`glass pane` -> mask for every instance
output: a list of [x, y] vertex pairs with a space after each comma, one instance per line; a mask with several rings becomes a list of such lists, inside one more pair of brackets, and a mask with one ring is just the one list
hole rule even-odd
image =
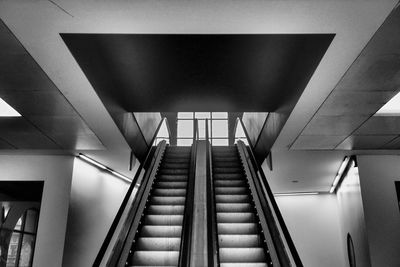
[[212, 112], [212, 116], [213, 120], [215, 118], [221, 119], [219, 118], [226, 119], [228, 118], [228, 112]]
[[35, 242], [35, 238], [33, 235], [25, 234], [24, 234], [22, 242], [20, 255], [19, 264], [18, 266], [21, 267], [29, 267], [33, 250], [34, 242]]
[[178, 116], [177, 114], [178, 119], [181, 118], [189, 119], [193, 119], [193, 112], [178, 112]]
[[205, 120], [198, 120], [199, 134], [199, 138], [201, 139], [205, 139]]
[[19, 220], [18, 220], [16, 225], [14, 229], [17, 230], [21, 230], [22, 222], [23, 215], [20, 219], [19, 217]]
[[167, 128], [166, 121], [164, 120], [157, 135], [157, 137], [169, 137], [168, 129]]
[[177, 137], [193, 137], [193, 120], [178, 120], [177, 129]]
[[226, 120], [213, 120], [212, 123], [212, 137], [228, 137], [228, 121]]
[[204, 119], [208, 118], [209, 120], [211, 117], [211, 116], [210, 112], [195, 112], [195, 118]]
[[25, 228], [24, 231], [32, 233], [36, 233], [36, 227], [38, 219], [38, 212], [34, 210], [28, 210], [26, 214], [25, 224]]
[[16, 265], [16, 260], [18, 251], [18, 247], [20, 235], [19, 233], [13, 233], [11, 237], [11, 238], [8, 250], [7, 261], [6, 266], [9, 267], [15, 267]]
[[191, 146], [193, 141], [192, 139], [177, 139], [177, 145], [180, 146]]
[[212, 145], [215, 146], [228, 146], [228, 139], [212, 139]]
[[244, 137], [245, 137], [245, 134], [241, 123], [238, 123], [236, 129], [235, 138]]

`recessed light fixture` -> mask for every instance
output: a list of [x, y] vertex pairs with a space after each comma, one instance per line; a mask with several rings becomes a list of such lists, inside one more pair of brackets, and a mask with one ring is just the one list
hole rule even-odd
[[0, 117], [21, 117], [21, 114], [17, 112], [17, 111], [1, 98], [0, 99]]
[[400, 93], [398, 93], [375, 113], [376, 116], [400, 116]]
[[[115, 176], [119, 177], [119, 178], [124, 180], [128, 182], [132, 182], [132, 179], [131, 179], [124, 175], [115, 171], [108, 167], [103, 164], [99, 163], [98, 161], [94, 160], [87, 156], [81, 153], [77, 156], [80, 158], [85, 161], [90, 163], [101, 169], [109, 172]], [[140, 186], [140, 185], [141, 184], [137, 185]]]

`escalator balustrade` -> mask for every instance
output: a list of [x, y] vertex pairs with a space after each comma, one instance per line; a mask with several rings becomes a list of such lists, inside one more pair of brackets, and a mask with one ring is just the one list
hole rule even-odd
[[127, 260], [127, 266], [178, 266], [180, 251], [183, 221], [185, 206], [190, 164], [191, 147], [179, 147], [167, 146], [147, 201], [146, 207], [141, 220]]

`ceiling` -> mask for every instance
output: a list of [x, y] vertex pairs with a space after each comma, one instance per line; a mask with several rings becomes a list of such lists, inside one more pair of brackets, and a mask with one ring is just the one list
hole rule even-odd
[[126, 110], [131, 112], [226, 111], [274, 111], [294, 96], [299, 96], [303, 90], [333, 38], [335, 34], [185, 34], [61, 34], [63, 39], [100, 97], [105, 95], [112, 98]]
[[[305, 88], [287, 89], [303, 91], [273, 147], [273, 164], [276, 168], [271, 175], [271, 187], [275, 192], [328, 190], [344, 155], [360, 151], [334, 151], [330, 148], [319, 151], [304, 145], [299, 152], [288, 148], [299, 145], [300, 137], [310, 138], [307, 145], [324, 141], [310, 133], [307, 125], [320, 116], [320, 109], [345, 80], [343, 78], [351, 66], [363, 59], [360, 54], [396, 5], [397, 0], [355, 1], [339, 1], [335, 0], [317, 1], [199, 1], [101, 1], [55, 0], [51, 1], [3, 0], [0, 4], [0, 18], [41, 70], [42, 74], [30, 77], [46, 76], [56, 90], [73, 108], [74, 116], [84, 122], [81, 126], [91, 130], [105, 149], [81, 150], [94, 158], [131, 177], [133, 173], [128, 170], [130, 148], [99, 96], [99, 89], [92, 86], [93, 80], [76, 55], [70, 51], [60, 34], [88, 34], [125, 36], [179, 34], [237, 35], [250, 34], [273, 36], [285, 35], [292, 36], [326, 36], [336, 34], [319, 64], [303, 70], [300, 65], [296, 67], [304, 77], [309, 73], [313, 73]], [[238, 101], [240, 80], [236, 83], [237, 77], [229, 77], [228, 81], [218, 81], [215, 76], [206, 83], [217, 87], [232, 86], [236, 88], [232, 106], [242, 106], [257, 112], [256, 107], [243, 100]], [[109, 38], [101, 48], [115, 54], [106, 62], [117, 65], [124, 51], [116, 51]], [[270, 83], [284, 86], [285, 82], [276, 82], [276, 76], [256, 74], [256, 79], [261, 85], [251, 86], [249, 90], [261, 90], [265, 78]], [[282, 42], [282, 52], [290, 62], [308, 59], [308, 55], [293, 55]], [[342, 89], [343, 98], [360, 100], [356, 104], [359, 109], [370, 107], [356, 94], [348, 94]], [[275, 102], [263, 97], [257, 100], [263, 111], [273, 110]], [[152, 81], [145, 72], [142, 77], [146, 85], [153, 84], [160, 89], [160, 81]], [[0, 153], [37, 153], [30, 150], [1, 149]], [[245, 69], [248, 65], [230, 66], [224, 76], [237, 75], [234, 67]], [[335, 134], [338, 143], [356, 134], [352, 132], [348, 134]], [[206, 67], [201, 75], [208, 74], [213, 77], [213, 66], [204, 61]], [[359, 129], [370, 133], [377, 128], [367, 124]], [[124, 98], [127, 90], [118, 92], [122, 104], [129, 107]], [[126, 69], [119, 68], [112, 74], [117, 80]], [[392, 151], [369, 150], [361, 153], [397, 153]], [[280, 62], [282, 69], [290, 73], [289, 62]], [[54, 150], [71, 153], [77, 150], [60, 147]], [[123, 80], [122, 88], [129, 87], [133, 79]], [[179, 68], [168, 70], [163, 59], [162, 71], [183, 70]], [[380, 95], [374, 99], [384, 102], [387, 96]], [[185, 108], [184, 104], [175, 103], [174, 107]], [[9, 99], [15, 98], [18, 93], [13, 91]], [[32, 67], [24, 75], [39, 69]], [[223, 57], [224, 54], [215, 53], [214, 57]], [[217, 89], [209, 90], [210, 94], [216, 94]], [[322, 49], [317, 43], [311, 42], [318, 49]], [[217, 107], [216, 103], [210, 103], [210, 108]], [[11, 54], [12, 46], [4, 54]], [[191, 74], [190, 63], [186, 73]], [[246, 58], [250, 53], [239, 54]], [[177, 92], [186, 86], [182, 83]], [[269, 66], [266, 60], [269, 72], [274, 65]], [[358, 76], [349, 76], [350, 81]], [[21, 107], [30, 107], [28, 102]], [[373, 101], [371, 111], [376, 108]], [[45, 136], [51, 134], [43, 130]], [[251, 82], [250, 76], [244, 77]], [[173, 109], [172, 105], [164, 109]], [[135, 102], [139, 108], [141, 103]], [[329, 123], [321, 128], [329, 127]], [[382, 40], [392, 40], [386, 37]]]
[[292, 145], [292, 149], [342, 150], [389, 149], [400, 149], [400, 116], [373, 116], [381, 107], [400, 91], [400, 34], [400, 7], [392, 12], [342, 78], [331, 93], [318, 110]]

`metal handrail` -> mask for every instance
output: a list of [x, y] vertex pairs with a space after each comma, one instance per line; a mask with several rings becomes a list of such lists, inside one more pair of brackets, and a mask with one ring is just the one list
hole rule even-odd
[[[134, 189], [138, 180], [140, 177], [144, 168], [148, 165], [152, 158], [152, 146], [149, 146], [145, 160], [142, 162], [137, 170], [135, 175], [128, 190], [114, 219], [98, 253], [94, 261], [93, 266], [96, 267], [100, 265], [104, 258], [106, 252], [110, 245], [111, 240], [114, 235], [123, 214]], [[160, 122], [152, 138], [151, 144], [153, 144], [156, 138], [164, 120], [167, 118], [163, 118]]]
[[182, 233], [181, 240], [178, 267], [189, 267], [191, 258], [190, 251], [191, 253], [192, 233], [194, 201], [194, 190], [196, 171], [197, 140], [198, 138], [198, 121], [195, 119], [193, 127], [193, 142], [191, 151], [190, 168], [190, 172], [187, 187], [185, 206], [182, 228]]
[[205, 124], [207, 146], [206, 147], [206, 163], [207, 195], [207, 228], [209, 229], [208, 234], [208, 267], [219, 267], [219, 247], [217, 235], [217, 231], [216, 210], [216, 206], [213, 182], [212, 167], [211, 144], [209, 140], [208, 125], [208, 119], [206, 119], [206, 126]]
[[[290, 254], [294, 262], [297, 267], [302, 267], [303, 265], [296, 249], [293, 241], [287, 228], [282, 215], [279, 209], [265, 175], [262, 168], [257, 161], [254, 155], [253, 149], [250, 145], [245, 150], [248, 154], [248, 165], [253, 168], [253, 179], [263, 187], [258, 189], [262, 191], [260, 197], [264, 196], [264, 197], [268, 204], [262, 204], [262, 208], [267, 211], [271, 208], [275, 216], [270, 219], [274, 219], [275, 223], [275, 225], [279, 226], [290, 252]], [[249, 136], [247, 131], [242, 120], [239, 117], [238, 120], [241, 124], [245, 133], [247, 139], [249, 142]], [[281, 236], [280, 235], [279, 231], [276, 233], [271, 233], [275, 237], [274, 244], [281, 243], [277, 238]], [[241, 140], [237, 143], [246, 148], [245, 144]], [[281, 253], [280, 258], [285, 257]], [[273, 225], [268, 225], [273, 228]], [[265, 187], [265, 190], [261, 189]], [[275, 220], [276, 216], [277, 222]]]

